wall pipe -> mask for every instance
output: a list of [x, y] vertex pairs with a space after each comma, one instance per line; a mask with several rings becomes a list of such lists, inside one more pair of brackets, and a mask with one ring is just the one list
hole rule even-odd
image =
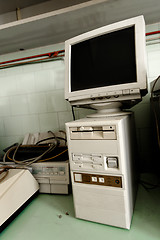
[[65, 50], [58, 50], [60, 51], [56, 51], [42, 54], [31, 56], [17, 59], [5, 61], [4, 62], [0, 62], [0, 65], [9, 64], [7, 63], [12, 63], [16, 62], [23, 61], [35, 58], [44, 57], [48, 56], [49, 57], [59, 57], [63, 56], [58, 54], [64, 53]]
[[147, 33], [146, 32], [146, 36], [158, 34], [160, 34], [160, 31], [155, 31]]

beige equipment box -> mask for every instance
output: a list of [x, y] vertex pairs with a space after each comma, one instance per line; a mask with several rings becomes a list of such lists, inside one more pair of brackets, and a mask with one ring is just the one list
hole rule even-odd
[[66, 129], [68, 141], [68, 145], [70, 166], [73, 192], [75, 215], [78, 218], [123, 228], [129, 229], [130, 227], [134, 207], [136, 192], [136, 179], [135, 175], [134, 162], [136, 158], [135, 132], [133, 115], [131, 113], [127, 113], [121, 116], [98, 118], [87, 118], [66, 123]]
[[[39, 187], [38, 183], [32, 175], [28, 170], [20, 169], [10, 169], [7, 176], [5, 177], [3, 181], [0, 182], [0, 226], [2, 226], [19, 208], [27, 201], [39, 190]], [[2, 175], [1, 178], [3, 177]]]
[[69, 161], [67, 160], [68, 161], [54, 162], [44, 162], [34, 163], [31, 165], [32, 169], [32, 173], [35, 178], [38, 181], [40, 188], [39, 190], [41, 194], [42, 193], [63, 194], [68, 194], [69, 184]]

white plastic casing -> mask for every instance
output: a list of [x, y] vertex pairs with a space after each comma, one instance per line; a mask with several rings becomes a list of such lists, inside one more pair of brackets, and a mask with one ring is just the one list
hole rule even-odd
[[[68, 143], [69, 157], [71, 173], [72, 183], [74, 202], [75, 214], [77, 218], [88, 220], [110, 225], [129, 229], [131, 222], [134, 207], [136, 188], [135, 180], [134, 163], [136, 156], [136, 148], [135, 133], [133, 115], [131, 114], [122, 116], [102, 118], [88, 118], [77, 120], [73, 122], [66, 123], [66, 128]], [[91, 131], [94, 129], [102, 129], [98, 131]], [[117, 179], [122, 180], [121, 185]], [[103, 130], [108, 128], [108, 131]], [[109, 129], [113, 130], [110, 133]], [[110, 183], [113, 179], [115, 181]]]

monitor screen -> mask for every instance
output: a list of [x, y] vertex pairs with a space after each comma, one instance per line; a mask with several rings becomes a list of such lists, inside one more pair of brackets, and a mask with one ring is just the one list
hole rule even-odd
[[135, 47], [135, 38], [134, 25], [132, 27], [102, 35], [79, 43], [71, 46], [71, 92], [76, 91], [94, 88], [115, 85], [135, 82], [137, 81], [136, 72]]

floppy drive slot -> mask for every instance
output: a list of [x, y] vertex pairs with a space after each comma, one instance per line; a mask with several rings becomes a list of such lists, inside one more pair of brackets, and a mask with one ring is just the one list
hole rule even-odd
[[70, 128], [70, 138], [73, 139], [78, 140], [83, 139], [96, 139], [94, 140], [101, 139], [112, 140], [116, 139], [116, 127], [112, 125], [107, 125], [109, 126], [91, 127], [86, 126], [76, 127]]

